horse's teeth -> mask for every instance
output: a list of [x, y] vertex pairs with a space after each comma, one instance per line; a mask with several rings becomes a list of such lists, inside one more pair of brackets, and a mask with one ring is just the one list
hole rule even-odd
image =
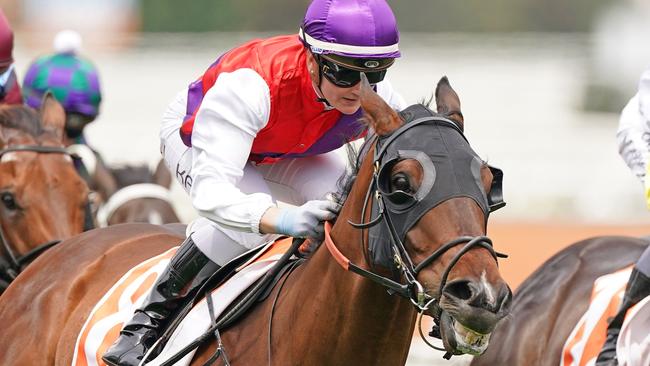
[[459, 350], [471, 354], [477, 355], [483, 353], [487, 347], [490, 338], [490, 334], [484, 334], [478, 333], [464, 326], [458, 322], [454, 320], [454, 329]]

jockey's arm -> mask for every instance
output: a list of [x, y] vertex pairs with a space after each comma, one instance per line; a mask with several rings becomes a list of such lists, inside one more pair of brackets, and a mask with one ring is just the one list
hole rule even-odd
[[245, 194], [236, 186], [241, 178], [250, 153], [255, 136], [268, 123], [270, 108], [270, 99], [269, 88], [261, 76], [251, 69], [240, 69], [230, 73], [222, 73], [212, 88], [206, 93], [196, 117], [192, 137], [193, 185], [190, 193], [193, 205], [200, 215], [228, 228], [246, 232], [259, 233], [260, 219], [267, 209], [275, 205], [269, 194], [259, 193]]
[[638, 93], [628, 103], [624, 108], [620, 116], [619, 125], [617, 132], [618, 148], [619, 153], [625, 162], [635, 175], [643, 182], [645, 178], [650, 148], [650, 128], [649, 121], [640, 112], [640, 99]]
[[619, 148], [619, 153], [633, 172], [641, 181], [645, 187], [645, 195], [647, 207], [650, 209], [650, 182], [646, 177], [650, 168], [650, 69], [644, 72], [639, 83], [639, 91], [628, 103], [623, 110], [621, 114], [617, 136]]

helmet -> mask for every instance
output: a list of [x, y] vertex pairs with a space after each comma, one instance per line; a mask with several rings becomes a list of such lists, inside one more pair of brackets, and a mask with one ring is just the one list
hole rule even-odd
[[13, 63], [12, 50], [13, 52], [13, 33], [11, 28], [4, 14], [0, 8], [0, 68], [7, 67]]
[[97, 116], [101, 98], [100, 87], [97, 70], [90, 62], [76, 55], [72, 51], [39, 57], [31, 64], [26, 74], [23, 84], [23, 93], [26, 104], [34, 108], [39, 108], [44, 94], [49, 90], [62, 105], [66, 112], [79, 114], [93, 118]]
[[391, 9], [385, 0], [313, 0], [308, 9], [299, 32], [299, 36], [305, 45], [309, 47], [313, 54], [320, 55], [340, 65], [359, 71], [376, 71], [388, 68], [400, 54], [398, 46], [399, 34], [395, 17]]

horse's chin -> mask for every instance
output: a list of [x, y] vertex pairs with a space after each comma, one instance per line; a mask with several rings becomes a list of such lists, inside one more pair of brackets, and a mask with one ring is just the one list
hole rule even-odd
[[463, 354], [480, 355], [487, 349], [491, 333], [485, 334], [478, 333], [466, 327], [449, 315], [447, 312], [443, 311], [440, 317], [440, 325], [442, 341], [446, 350], [452, 354], [457, 355]]

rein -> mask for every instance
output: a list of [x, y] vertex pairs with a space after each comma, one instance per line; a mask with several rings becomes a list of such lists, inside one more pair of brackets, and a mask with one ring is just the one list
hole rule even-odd
[[[6, 281], [7, 285], [15, 279], [22, 271], [24, 267], [45, 251], [62, 241], [60, 239], [52, 240], [39, 245], [25, 254], [20, 255], [15, 252], [9, 242], [1, 225], [0, 226], [0, 244], [5, 253], [7, 258], [0, 262], [0, 277]], [[63, 147], [44, 146], [36, 145], [16, 145], [0, 150], [0, 160], [6, 153], [17, 152], [35, 152], [41, 154], [63, 154], [69, 156], [73, 159], [80, 159], [77, 155]], [[93, 228], [92, 221], [85, 220], [84, 227], [84, 231]], [[4, 291], [6, 287], [0, 285], [0, 293]], [[87, 216], [90, 208], [88, 203], [86, 211]]]

